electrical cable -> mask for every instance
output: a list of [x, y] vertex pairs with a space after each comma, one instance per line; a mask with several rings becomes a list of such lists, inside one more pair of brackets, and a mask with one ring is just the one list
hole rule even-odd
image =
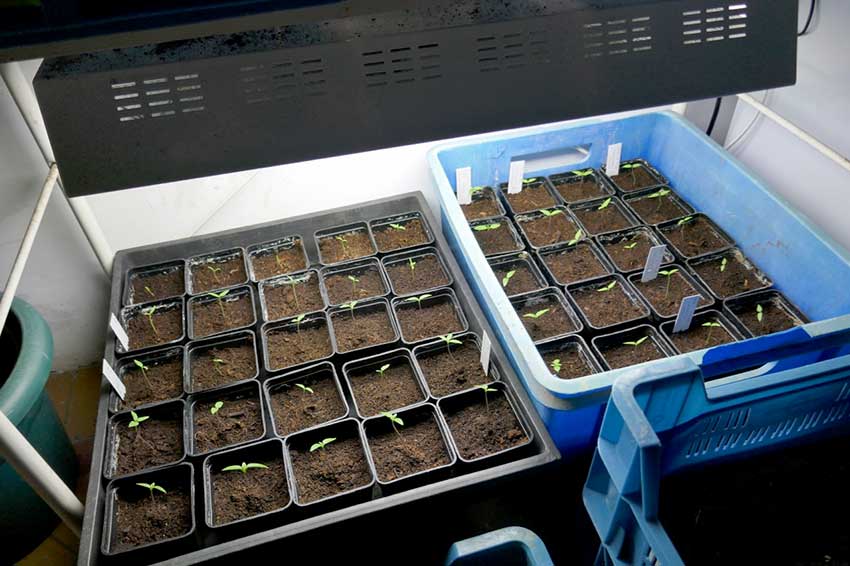
[[817, 0], [811, 0], [810, 8], [808, 14], [803, 30], [797, 33], [797, 37], [801, 37], [805, 35], [809, 32], [809, 28], [812, 21], [813, 17], [817, 4]]
[[720, 108], [722, 103], [722, 97], [717, 97], [715, 103], [713, 111], [708, 125], [706, 131], [706, 135], [711, 136], [712, 133], [715, 126], [716, 121], [718, 117]]
[[[755, 110], [755, 115], [737, 137], [723, 147], [728, 151], [730, 151], [743, 140], [763, 115], [759, 112]], [[772, 90], [766, 90], [764, 96], [761, 101], [761, 104], [765, 104]]]

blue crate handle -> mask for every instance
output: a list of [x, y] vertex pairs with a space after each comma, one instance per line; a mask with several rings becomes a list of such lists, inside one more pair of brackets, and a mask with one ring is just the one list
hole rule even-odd
[[451, 566], [465, 559], [477, 558], [481, 560], [487, 559], [489, 563], [499, 564], [499, 550], [512, 546], [521, 548], [525, 555], [527, 564], [531, 566], [553, 566], [554, 564], [543, 542], [534, 532], [522, 527], [514, 526], [496, 530], [456, 542], [451, 547], [445, 565]]

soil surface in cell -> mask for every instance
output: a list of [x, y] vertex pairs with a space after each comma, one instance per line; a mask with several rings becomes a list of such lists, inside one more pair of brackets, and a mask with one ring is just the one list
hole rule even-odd
[[[682, 300], [686, 297], [701, 294], [682, 276], [680, 270], [668, 277], [660, 273], [654, 280], [647, 282], [641, 282], [640, 277], [635, 277], [630, 280], [638, 290], [647, 300], [661, 317], [668, 317], [677, 316]], [[712, 302], [701, 296], [697, 309], [708, 305]]]
[[672, 245], [685, 257], [692, 257], [724, 249], [731, 244], [722, 237], [700, 216], [680, 226], [668, 227], [663, 232]]
[[579, 178], [573, 178], [573, 180], [553, 180], [553, 184], [556, 190], [567, 203], [572, 203], [601, 197], [607, 194], [593, 176], [586, 176]]
[[184, 270], [181, 266], [176, 268], [150, 273], [133, 275], [131, 279], [131, 303], [140, 303], [184, 295]]
[[439, 427], [434, 417], [430, 415], [415, 422], [408, 423], [404, 418], [404, 426], [396, 425], [398, 432], [390, 428], [382, 433], [370, 435], [368, 441], [379, 481], [388, 482], [417, 473], [449, 464], [451, 459]]
[[513, 194], [509, 194], [506, 186], [502, 189], [503, 193], [511, 207], [512, 211], [517, 214], [552, 207], [558, 205], [543, 183], [537, 184], [524, 184], [520, 192]]
[[214, 261], [197, 263], [191, 266], [192, 280], [192, 291], [194, 295], [221, 288], [235, 286], [244, 283], [247, 279], [242, 254], [236, 256], [223, 261]]
[[441, 397], [486, 383], [490, 380], [484, 372], [480, 362], [480, 352], [475, 343], [464, 338], [457, 338], [464, 343], [460, 345], [451, 345], [451, 350], [441, 347], [437, 350], [417, 354], [417, 361], [433, 397]]
[[[617, 369], [666, 357], [665, 353], [660, 350], [651, 339], [648, 338], [637, 346], [621, 344], [602, 349], [601, 353], [611, 369]], [[623, 339], [626, 341], [639, 341], [640, 337], [634, 336], [632, 340]]]
[[[668, 337], [681, 353], [685, 353], [728, 343], [735, 341], [735, 338], [724, 328], [720, 322], [713, 320], [695, 320], [691, 326], [687, 331], [676, 333], [669, 332]], [[721, 324], [721, 326], [713, 327], [702, 326], [704, 323]]]
[[180, 357], [162, 362], [147, 362], [145, 370], [141, 369], [132, 362], [122, 374], [121, 379], [126, 388], [125, 398], [123, 402], [119, 397], [117, 408], [121, 411], [164, 400], [179, 398], [182, 394], [182, 376], [183, 364]]
[[427, 338], [464, 331], [463, 325], [451, 300], [446, 297], [439, 297], [435, 299], [426, 299], [421, 302], [421, 307], [414, 304], [404, 304], [396, 306], [396, 312], [402, 335], [407, 342], [416, 342]]
[[178, 307], [167, 308], [158, 307], [150, 317], [143, 313], [148, 309], [141, 309], [127, 321], [127, 331], [129, 339], [130, 350], [134, 350], [171, 342], [180, 338], [183, 333], [182, 309]]
[[332, 315], [332, 324], [339, 352], [345, 352], [386, 343], [395, 340], [395, 333], [390, 319], [384, 307], [381, 305], [373, 310], [359, 310], [355, 308], [353, 312], [348, 310], [336, 312]]
[[[168, 491], [164, 494], [155, 489], [152, 498], [148, 489], [138, 486], [126, 485], [117, 490], [115, 522], [112, 549], [117, 551], [178, 537], [189, 532], [192, 526], [191, 500], [188, 491], [180, 487], [162, 485]], [[146, 478], [140, 478], [139, 482], [144, 482]]]
[[254, 321], [255, 315], [250, 294], [246, 293], [233, 298], [225, 298], [221, 300], [213, 300], [202, 302], [196, 301], [192, 303], [193, 327], [194, 338], [199, 338], [250, 325]]
[[601, 290], [611, 283], [605, 282], [591, 286], [573, 290], [570, 293], [582, 312], [593, 326], [600, 328], [643, 317], [648, 314], [643, 308], [632, 301], [623, 290], [619, 282], [609, 290], [605, 291]]
[[[622, 239], [616, 242], [601, 242], [606, 252], [614, 263], [618, 270], [625, 272], [641, 269], [645, 266], [649, 251], [655, 244], [647, 235], [641, 232], [638, 232], [625, 239]], [[665, 259], [672, 260], [669, 256]]]
[[[501, 284], [506, 294], [511, 296], [540, 289], [542, 287], [528, 266], [523, 262], [516, 262], [514, 263], [507, 263], [492, 267], [494, 272]], [[507, 280], [504, 278], [511, 274]]]
[[505, 218], [495, 219], [493, 223], [488, 225], [495, 228], [490, 229], [482, 229], [489, 224], [479, 224], [472, 227], [473, 233], [477, 242], [485, 255], [492, 255], [522, 250], [522, 245], [514, 237], [508, 225], [509, 220]]
[[306, 377], [302, 380], [296, 381], [308, 389], [303, 389], [297, 386], [295, 382], [290, 382], [270, 389], [270, 405], [277, 434], [283, 436], [333, 420], [343, 417], [346, 413], [346, 408], [341, 398], [335, 381], [329, 373]]
[[481, 402], [463, 408], [453, 413], [445, 415], [456, 446], [461, 456], [467, 459], [473, 459], [496, 453], [525, 443], [528, 439], [504, 393], [487, 393], [486, 404], [481, 390]]
[[[738, 318], [754, 336], [761, 336], [786, 330], [800, 324], [800, 322], [777, 303], [769, 299], [748, 305], [745, 310], [736, 310], [735, 313]], [[762, 306], [761, 319], [759, 321], [759, 314], [757, 310], [758, 305]]]
[[587, 233], [592, 234], [599, 234], [629, 228], [632, 224], [619, 208], [612, 203], [600, 210], [597, 205], [591, 208], [575, 209], [573, 211], [583, 225]]
[[373, 232], [376, 243], [380, 252], [389, 252], [400, 249], [426, 244], [430, 241], [428, 234], [423, 225], [421, 220], [417, 219], [412, 219], [408, 220], [400, 220], [395, 227], [388, 225], [373, 228]]
[[288, 247], [279, 247], [275, 249], [259, 252], [256, 253], [249, 258], [252, 263], [252, 267], [254, 275], [257, 280], [261, 280], [306, 269], [307, 267], [301, 242], [298, 242]]
[[135, 427], [129, 427], [129, 418], [116, 424], [117, 443], [117, 462], [114, 475], [119, 476], [178, 461], [183, 457], [183, 437], [182, 414], [170, 415], [158, 415], [150, 416], [142, 410], [136, 413], [140, 417], [151, 416]]
[[567, 251], [548, 253], [541, 256], [559, 284], [566, 285], [583, 280], [606, 275], [609, 271], [594, 254], [590, 245], [585, 243], [579, 243]]
[[340, 304], [352, 301], [358, 301], [384, 295], [387, 291], [382, 278], [376, 267], [367, 269], [345, 272], [325, 276], [324, 282], [328, 295], [331, 304]]
[[586, 361], [577, 348], [572, 348], [563, 350], [559, 352], [554, 352], [543, 356], [545, 362], [550, 371], [557, 377], [563, 379], [573, 379], [596, 373], [596, 372]]
[[523, 324], [533, 341], [537, 341], [574, 332], [576, 327], [565, 310], [556, 299], [548, 297], [542, 299], [518, 308], [517, 311]]
[[448, 285], [449, 278], [435, 255], [426, 255], [413, 258], [413, 269], [409, 260], [388, 265], [386, 269], [396, 295], [404, 295]]
[[[353, 370], [349, 375], [349, 379], [360, 414], [366, 417], [373, 416], [385, 411], [392, 411], [424, 400], [424, 396], [418, 384], [412, 367], [406, 359], [396, 358], [383, 363], [379, 367]], [[384, 365], [391, 366], [381, 373], [378, 369]]]
[[681, 217], [686, 216], [688, 211], [682, 208], [673, 198], [671, 194], [649, 198], [658, 192], [638, 198], [627, 200], [628, 204], [646, 224], [655, 224]]
[[612, 181], [623, 191], [632, 191], [660, 184], [644, 166], [635, 167], [630, 169], [623, 169], [621, 164], [620, 174], [611, 177]]
[[330, 356], [333, 352], [331, 341], [326, 325], [322, 322], [320, 326], [302, 326], [298, 333], [294, 327], [291, 329], [270, 331], [267, 335], [267, 342], [269, 362], [272, 370], [282, 369], [315, 360]]
[[324, 309], [324, 304], [317, 275], [312, 273], [305, 278], [299, 277], [293, 278], [291, 282], [272, 285], [263, 285], [263, 298], [265, 303], [268, 320], [278, 320], [289, 317], [293, 317], [299, 314], [318, 311]]
[[[260, 459], [249, 462], [263, 464], [268, 468], [250, 468], [247, 472], [215, 470], [211, 473], [213, 524], [220, 525], [285, 508], [290, 502], [283, 459], [269, 460]], [[241, 465], [241, 460], [225, 464], [220, 457], [217, 461], [221, 466], [232, 465]]]
[[255, 377], [257, 371], [254, 346], [246, 342], [245, 344], [216, 347], [193, 352], [191, 356], [191, 392], [196, 392]]
[[[764, 288], [765, 284], [760, 280], [755, 271], [749, 269], [733, 255], [729, 255], [692, 266], [704, 283], [719, 297], [723, 299], [754, 290]], [[727, 260], [726, 264], [722, 265], [723, 259]]]
[[492, 217], [501, 215], [501, 211], [495, 199], [497, 198], [494, 194], [491, 188], [487, 187], [483, 191], [473, 195], [471, 204], [461, 205], [461, 208], [467, 220], [474, 220]]
[[[193, 410], [193, 417], [194, 453], [201, 453], [238, 443], [245, 442], [260, 437], [264, 432], [260, 401], [255, 398], [246, 398], [240, 399], [224, 397], [196, 403]], [[223, 405], [214, 415], [211, 411], [217, 401], [223, 401]]]
[[[302, 450], [291, 448], [290, 451], [299, 504], [308, 503], [356, 489], [368, 485], [373, 479], [360, 442], [358, 438], [346, 438], [336, 440], [312, 452], [306, 447]], [[316, 435], [316, 441], [321, 438]]]
[[347, 232], [333, 236], [328, 236], [322, 237], [319, 241], [319, 246], [323, 262], [327, 264], [335, 263], [359, 258], [369, 256], [375, 253], [374, 247], [367, 231], [362, 229]]
[[541, 217], [519, 222], [518, 224], [524, 232], [531, 245], [538, 247], [571, 240], [577, 232], [577, 228], [573, 222], [560, 210], [559, 213], [549, 217]]

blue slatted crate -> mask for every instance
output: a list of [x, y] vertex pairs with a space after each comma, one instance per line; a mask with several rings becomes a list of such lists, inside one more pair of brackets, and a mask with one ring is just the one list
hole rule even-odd
[[517, 566], [521, 565], [530, 566], [553, 566], [554, 564], [543, 541], [533, 532], [523, 527], [507, 527], [456, 542], [451, 547], [444, 566]]

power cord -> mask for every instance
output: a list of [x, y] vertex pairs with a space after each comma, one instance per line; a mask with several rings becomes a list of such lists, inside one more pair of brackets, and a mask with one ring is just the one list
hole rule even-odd
[[[738, 136], [724, 146], [727, 151], [730, 151], [742, 141], [752, 129], [762, 116], [762, 113], [754, 110], [755, 114], [748, 124], [744, 128]], [[772, 90], [766, 90], [764, 96], [761, 101], [761, 104], [766, 104], [768, 98]]]
[[720, 108], [722, 103], [722, 97], [717, 97], [715, 103], [713, 111], [708, 125], [706, 131], [706, 135], [711, 136], [712, 133], [715, 126], [716, 121], [718, 117]]
[[810, 8], [808, 14], [803, 30], [797, 33], [798, 38], [808, 34], [813, 17], [817, 4], [817, 0], [811, 0]]

